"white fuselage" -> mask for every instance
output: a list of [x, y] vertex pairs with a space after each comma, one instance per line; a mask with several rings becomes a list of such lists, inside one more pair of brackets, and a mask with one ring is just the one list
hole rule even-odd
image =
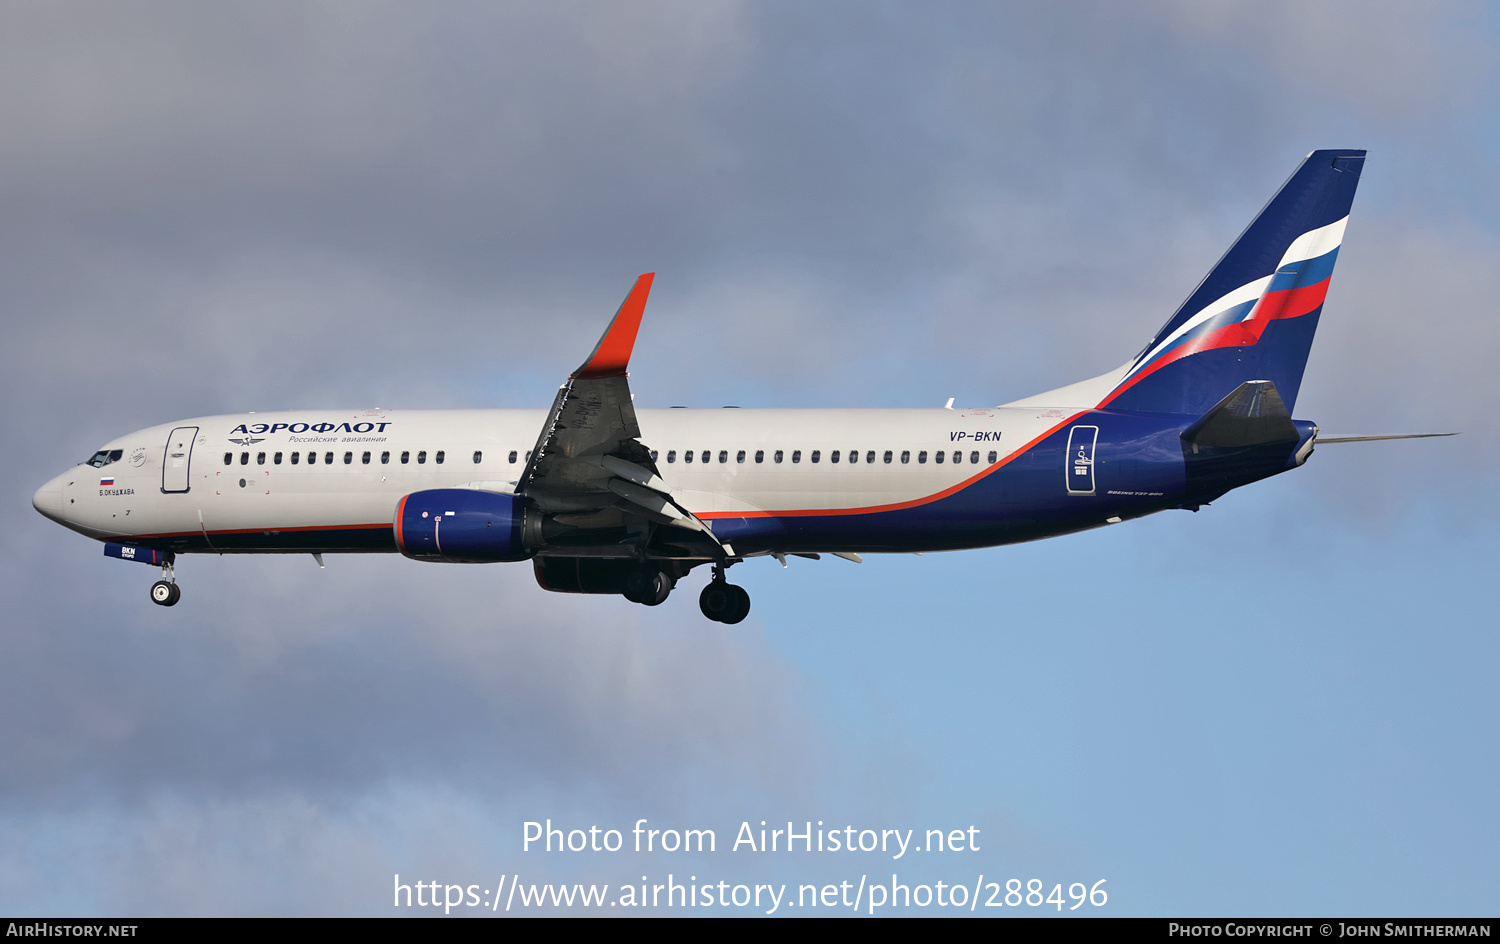
[[[387, 540], [348, 543], [341, 535], [344, 529], [388, 530], [400, 497], [424, 489], [458, 487], [512, 491], [547, 415], [541, 410], [347, 411], [330, 410], [209, 416], [151, 427], [114, 439], [100, 451], [119, 450], [121, 458], [100, 467], [80, 464], [37, 490], [36, 504], [47, 516], [96, 539], [113, 541], [201, 534], [211, 543], [215, 534], [329, 530], [327, 551], [396, 550]], [[707, 520], [727, 514], [869, 510], [912, 503], [949, 491], [1007, 459], [1066, 420], [1072, 411], [1028, 407], [1015, 409], [674, 409], [637, 411], [642, 443], [654, 452], [661, 478], [685, 507]]]

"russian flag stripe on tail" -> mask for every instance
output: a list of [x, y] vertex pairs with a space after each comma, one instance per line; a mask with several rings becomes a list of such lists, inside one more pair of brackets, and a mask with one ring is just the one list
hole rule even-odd
[[1202, 414], [1249, 380], [1272, 380], [1289, 409], [1293, 407], [1342, 238], [1365, 154], [1362, 150], [1313, 151], [1135, 361], [1098, 407], [1130, 411]]

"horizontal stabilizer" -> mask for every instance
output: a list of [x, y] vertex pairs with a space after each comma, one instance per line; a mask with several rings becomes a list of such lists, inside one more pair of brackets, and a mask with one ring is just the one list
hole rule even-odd
[[1252, 380], [1242, 384], [1180, 434], [1184, 442], [1202, 446], [1239, 447], [1285, 442], [1297, 442], [1301, 437], [1274, 383], [1266, 380]]
[[1403, 439], [1446, 437], [1458, 435], [1458, 432], [1438, 433], [1403, 434], [1359, 435], [1326, 435], [1319, 432], [1315, 440], [1318, 445], [1337, 443]]

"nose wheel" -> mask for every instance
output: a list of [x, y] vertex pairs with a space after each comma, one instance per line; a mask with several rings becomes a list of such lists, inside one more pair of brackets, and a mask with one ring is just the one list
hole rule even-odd
[[157, 605], [171, 607], [179, 601], [181, 594], [180, 589], [175, 582], [175, 575], [170, 558], [162, 566], [162, 573], [163, 579], [157, 581], [150, 587], [150, 599]]
[[161, 579], [153, 584], [150, 590], [150, 595], [153, 602], [162, 606], [174, 606], [180, 599], [180, 590], [176, 584]]
[[742, 587], [727, 583], [724, 573], [725, 568], [715, 564], [713, 578], [700, 594], [700, 609], [705, 617], [726, 624], [735, 624], [743, 620], [749, 613], [751, 606], [750, 597]]

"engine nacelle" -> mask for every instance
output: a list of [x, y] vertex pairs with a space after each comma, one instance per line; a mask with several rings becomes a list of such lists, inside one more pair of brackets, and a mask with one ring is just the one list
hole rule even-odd
[[516, 495], [472, 489], [450, 488], [419, 491], [403, 497], [396, 508], [394, 523], [397, 546], [405, 556], [419, 560], [443, 562], [489, 562], [525, 560], [532, 555], [526, 540], [526, 501]]
[[533, 561], [536, 580], [542, 588], [554, 592], [604, 594], [624, 594], [629, 575], [641, 570], [641, 565], [634, 560], [560, 557], [539, 557]]
[[547, 556], [534, 558], [533, 563], [536, 580], [543, 589], [555, 592], [601, 594], [620, 594], [635, 602], [654, 606], [664, 601], [679, 579], [688, 573], [693, 564], [680, 561], [640, 561], [616, 558], [608, 559]]

